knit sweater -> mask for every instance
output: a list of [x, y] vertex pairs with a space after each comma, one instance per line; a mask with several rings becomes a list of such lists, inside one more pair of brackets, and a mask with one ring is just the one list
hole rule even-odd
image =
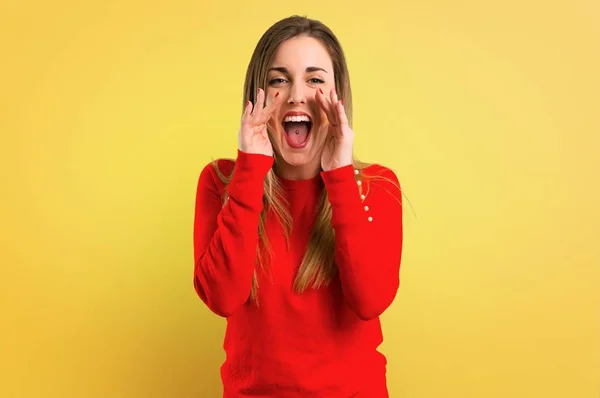
[[[249, 299], [257, 257], [259, 216], [263, 208], [264, 178], [273, 165], [274, 157], [238, 151], [236, 161], [220, 160], [217, 165], [222, 173], [233, 178], [225, 187], [210, 164], [202, 170], [197, 185], [194, 225], [194, 287], [198, 296], [212, 312], [227, 319], [224, 343], [226, 359], [221, 369], [224, 397], [268, 397], [387, 398], [386, 359], [377, 349], [383, 340], [379, 316], [390, 306], [398, 290], [403, 237], [401, 197], [397, 178], [391, 170], [381, 165], [370, 165], [357, 175], [352, 165], [318, 173], [316, 177], [306, 180], [280, 179], [293, 221], [293, 228], [288, 245], [281, 224], [272, 212], [268, 213], [265, 225], [270, 244], [271, 259], [267, 272], [259, 272], [258, 305]], [[297, 294], [293, 289], [294, 280], [309, 242], [319, 197], [325, 188], [332, 210], [331, 224], [335, 232], [335, 260], [338, 272], [328, 285]], [[229, 199], [223, 204], [225, 189]]]

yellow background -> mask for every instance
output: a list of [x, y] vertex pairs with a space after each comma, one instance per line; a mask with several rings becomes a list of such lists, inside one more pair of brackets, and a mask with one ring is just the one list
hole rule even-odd
[[596, 398], [600, 396], [599, 320], [600, 162], [600, 44], [599, 5], [593, 1], [476, 1], [302, 2], [250, 1], [231, 3], [174, 0], [155, 2], [129, 0], [36, 2], [3, 0], [0, 7], [1, 225], [0, 397], [219, 397], [224, 321], [210, 313], [194, 294], [192, 283], [192, 220], [196, 181], [202, 167], [213, 158], [235, 155], [243, 78], [249, 57], [260, 35], [274, 21], [297, 12], [323, 20], [338, 34], [347, 53], [355, 98], [356, 151], [361, 159], [390, 165], [397, 173], [413, 206], [405, 211], [406, 243], [399, 297], [383, 318], [391, 397], [424, 398], [530, 398]]

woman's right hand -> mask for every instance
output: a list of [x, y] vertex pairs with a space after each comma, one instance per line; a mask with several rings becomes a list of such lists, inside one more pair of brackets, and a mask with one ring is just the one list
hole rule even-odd
[[265, 100], [265, 93], [263, 89], [258, 89], [256, 103], [253, 108], [251, 101], [247, 102], [242, 118], [239, 134], [239, 148], [242, 152], [256, 154], [261, 154], [269, 156], [273, 156], [273, 148], [268, 135], [267, 125], [272, 115], [282, 103], [282, 98], [278, 92], [274, 95], [266, 106], [264, 106]]

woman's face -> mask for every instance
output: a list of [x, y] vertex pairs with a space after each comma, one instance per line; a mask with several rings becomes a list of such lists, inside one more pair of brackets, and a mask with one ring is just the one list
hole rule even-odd
[[330, 91], [335, 87], [334, 73], [331, 59], [326, 49], [320, 41], [312, 37], [300, 36], [285, 41], [278, 47], [268, 71], [266, 92], [267, 98], [271, 98], [277, 91], [282, 97], [282, 105], [273, 115], [269, 123], [273, 135], [271, 139], [275, 151], [287, 165], [298, 167], [304, 166], [316, 171], [320, 165], [320, 157], [326, 136], [328, 122], [324, 113], [315, 99], [316, 90], [321, 89], [328, 99]]

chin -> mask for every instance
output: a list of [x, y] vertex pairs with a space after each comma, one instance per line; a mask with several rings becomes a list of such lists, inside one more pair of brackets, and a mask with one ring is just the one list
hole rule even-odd
[[287, 164], [290, 166], [299, 167], [303, 166], [308, 165], [312, 162], [313, 158], [310, 153], [306, 152], [291, 151], [284, 149], [279, 152], [280, 158]]

